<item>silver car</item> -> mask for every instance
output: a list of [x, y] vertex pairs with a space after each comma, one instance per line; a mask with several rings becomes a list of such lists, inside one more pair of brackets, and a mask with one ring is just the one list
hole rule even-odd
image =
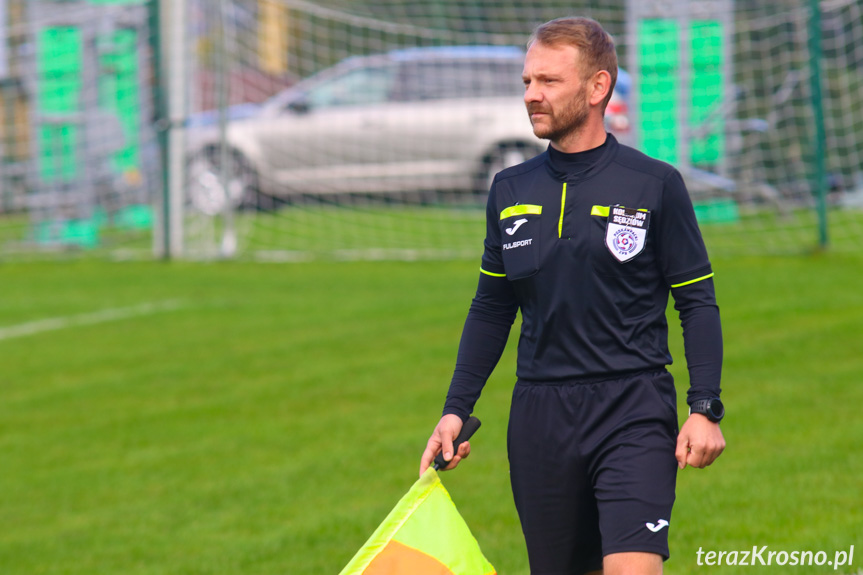
[[[349, 58], [287, 89], [259, 107], [248, 105], [232, 109], [226, 132], [227, 152], [220, 146], [213, 112], [194, 123], [190, 129], [189, 200], [203, 213], [219, 213], [229, 195], [235, 205], [267, 207], [273, 199], [298, 194], [374, 193], [443, 190], [486, 192], [495, 172], [530, 158], [545, 149], [548, 143], [535, 138], [523, 102], [522, 72], [524, 52], [517, 47], [473, 46], [404, 49], [378, 55]], [[608, 127], [626, 141], [629, 126], [625, 99], [616, 93], [607, 113]], [[230, 160], [225, 170], [221, 170], [222, 158]], [[225, 180], [228, 185], [228, 195], [221, 184]]]

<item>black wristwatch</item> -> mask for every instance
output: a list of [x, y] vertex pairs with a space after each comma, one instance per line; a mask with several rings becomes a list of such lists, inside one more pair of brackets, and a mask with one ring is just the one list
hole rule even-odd
[[704, 415], [712, 422], [719, 423], [723, 418], [725, 414], [725, 409], [723, 404], [719, 398], [711, 398], [709, 399], [698, 400], [691, 403], [689, 414], [698, 413]]

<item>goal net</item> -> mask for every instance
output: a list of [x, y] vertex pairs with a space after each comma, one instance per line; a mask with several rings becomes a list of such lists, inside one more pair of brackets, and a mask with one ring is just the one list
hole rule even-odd
[[[154, 25], [167, 3], [144, 0], [0, 0], [0, 17], [7, 21], [0, 56], [0, 180], [0, 254], [73, 248], [150, 256], [166, 233], [179, 238], [176, 256], [195, 258], [236, 257], [263, 260], [477, 258], [483, 249], [485, 197], [494, 172], [540, 153], [548, 144], [533, 137], [523, 103], [520, 76], [525, 40], [536, 25], [564, 14], [594, 17], [616, 38], [622, 72], [606, 117], [607, 129], [622, 142], [675, 165], [686, 179], [711, 255], [802, 253], [827, 244], [831, 250], [853, 250], [863, 237], [863, 7], [861, 0], [823, 0], [816, 15], [810, 1], [700, 0], [607, 1], [517, 0], [183, 0], [182, 43], [162, 52], [167, 27]], [[182, 168], [180, 184], [171, 186], [159, 154], [159, 134], [181, 134], [185, 145], [169, 160]], [[160, 58], [184, 62], [182, 94], [161, 93]], [[179, 98], [183, 115], [168, 122], [159, 115], [158, 97]], [[170, 229], [165, 214], [168, 205], [180, 227]]]
[[[811, 3], [797, 1], [766, 3], [750, 1], [545, 2], [440, 0], [435, 2], [264, 0], [228, 5], [222, 15], [211, 11], [207, 25], [197, 25], [191, 53], [199, 78], [217, 78], [221, 91], [202, 80], [192, 100], [196, 110], [213, 109], [220, 100], [225, 111], [209, 114], [210, 145], [189, 137], [198, 155], [190, 162], [191, 209], [188, 248], [216, 254], [225, 246], [225, 233], [237, 238], [239, 252], [256, 258], [299, 259], [321, 256], [355, 258], [477, 257], [482, 247], [485, 195], [493, 172], [535, 154], [547, 145], [532, 138], [520, 95], [520, 58], [527, 36], [537, 24], [560, 15], [582, 14], [598, 19], [616, 38], [623, 74], [607, 118], [608, 127], [620, 140], [674, 164], [683, 172], [712, 254], [785, 253], [816, 249], [826, 237], [834, 250], [858, 243], [861, 235], [863, 114], [863, 15], [860, 2], [834, 1], [820, 3], [820, 42], [812, 43]], [[235, 207], [227, 230], [222, 216], [226, 197]], [[812, 92], [814, 72], [820, 74], [821, 95]], [[818, 142], [818, 121], [825, 127], [824, 141]], [[820, 50], [819, 66], [813, 66], [813, 50]], [[261, 108], [248, 103], [271, 97]]]

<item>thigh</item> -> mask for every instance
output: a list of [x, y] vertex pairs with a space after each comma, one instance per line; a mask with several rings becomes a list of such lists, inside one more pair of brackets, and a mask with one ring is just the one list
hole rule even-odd
[[630, 420], [625, 417], [620, 419], [618, 429], [609, 442], [595, 470], [594, 478], [603, 550], [603, 555], [631, 552], [655, 553], [665, 559], [669, 557], [668, 540], [678, 467], [675, 455], [677, 424], [675, 409], [669, 407], [669, 393], [673, 394], [673, 382], [668, 375], [662, 375], [660, 380], [634, 383], [626, 391], [626, 401], [632, 405], [638, 416]]
[[517, 385], [513, 395], [508, 434], [508, 444], [512, 490], [525, 538], [532, 575], [577, 574], [602, 568], [602, 550], [596, 502], [585, 462], [580, 454], [576, 430], [571, 428], [573, 423], [572, 402], [565, 397], [571, 390], [550, 386]]

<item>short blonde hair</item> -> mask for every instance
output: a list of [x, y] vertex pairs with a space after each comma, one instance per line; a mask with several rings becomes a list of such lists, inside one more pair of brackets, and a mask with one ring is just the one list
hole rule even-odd
[[599, 23], [592, 19], [584, 17], [565, 17], [552, 20], [538, 26], [531, 35], [527, 45], [529, 47], [536, 42], [549, 46], [571, 46], [577, 49], [581, 63], [584, 67], [582, 78], [586, 80], [593, 76], [597, 72], [603, 70], [607, 71], [611, 78], [610, 90], [603, 103], [603, 109], [607, 106], [616, 83], [618, 71], [617, 56], [613, 38], [602, 27]]

